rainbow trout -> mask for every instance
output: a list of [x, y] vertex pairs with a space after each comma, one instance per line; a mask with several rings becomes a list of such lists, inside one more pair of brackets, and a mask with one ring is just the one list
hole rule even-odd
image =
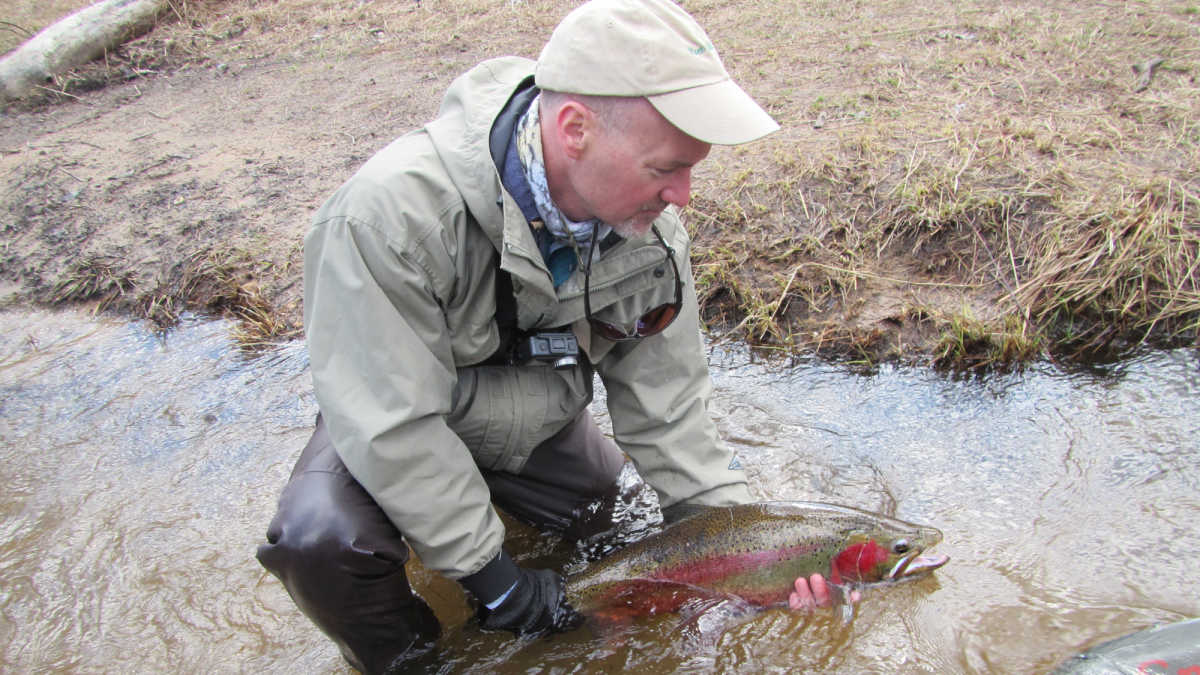
[[897, 580], [934, 570], [947, 562], [948, 557], [920, 555], [942, 539], [939, 530], [844, 506], [805, 502], [769, 502], [707, 509], [627, 547], [567, 578], [567, 592], [572, 605], [581, 612], [616, 618], [676, 611], [686, 602], [698, 598], [736, 598], [758, 607], [786, 605], [795, 579], [819, 572], [834, 584], [846, 587]]

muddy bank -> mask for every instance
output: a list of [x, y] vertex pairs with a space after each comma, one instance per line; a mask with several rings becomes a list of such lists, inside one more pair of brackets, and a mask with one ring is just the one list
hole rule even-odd
[[[709, 329], [783, 355], [817, 352], [865, 364], [894, 360], [972, 367], [1117, 352], [1144, 344], [1196, 345], [1200, 313], [1200, 106], [1200, 16], [1185, 2], [1085, 12], [1071, 3], [934, 3], [889, 3], [886, 8], [807, 2], [793, 16], [747, 2], [688, 4], [712, 35], [732, 73], [782, 123], [784, 131], [749, 147], [716, 149], [696, 176], [695, 199], [686, 216], [696, 242], [692, 258]], [[9, 305], [82, 305], [171, 325], [185, 308], [238, 318], [247, 346], [299, 335], [301, 244], [312, 210], [374, 151], [433, 116], [441, 93], [456, 75], [490, 55], [534, 56], [569, 2], [495, 3], [467, 0], [437, 4], [302, 2], [267, 7], [247, 0], [191, 2], [148, 35], [59, 81], [35, 99], [8, 106], [0, 122], [0, 302]], [[1156, 67], [1137, 69], [1158, 54]]]

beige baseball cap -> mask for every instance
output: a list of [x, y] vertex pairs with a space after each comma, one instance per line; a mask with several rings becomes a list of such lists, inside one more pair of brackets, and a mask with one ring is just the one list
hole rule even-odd
[[779, 129], [779, 125], [734, 81], [725, 69], [711, 41], [697, 22], [672, 0], [590, 0], [564, 17], [541, 52], [535, 71], [535, 82], [540, 88], [558, 92], [602, 96], [645, 97], [673, 125], [694, 138], [711, 144], [734, 145], [752, 141]]

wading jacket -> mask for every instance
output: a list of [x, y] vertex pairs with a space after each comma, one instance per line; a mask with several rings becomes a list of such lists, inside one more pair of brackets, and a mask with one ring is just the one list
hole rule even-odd
[[[305, 324], [316, 397], [339, 456], [406, 538], [425, 565], [455, 579], [477, 572], [499, 552], [505, 532], [478, 467], [519, 473], [531, 450], [586, 408], [592, 397], [592, 366], [604, 382], [615, 439], [667, 507], [675, 503], [724, 504], [750, 501], [744, 475], [717, 433], [706, 408], [711, 389], [688, 256], [689, 239], [673, 208], [655, 223], [671, 246], [686, 284], [682, 315], [661, 335], [620, 345], [590, 335], [585, 317], [581, 269], [555, 289], [526, 218], [501, 183], [488, 143], [493, 122], [513, 93], [531, 85], [533, 61], [512, 57], [485, 62], [458, 78], [448, 90], [435, 121], [392, 142], [372, 158], [321, 207], [305, 240]], [[674, 300], [674, 278], [661, 244], [649, 236], [616, 242], [596, 257], [591, 278], [591, 305], [596, 317], [627, 327], [648, 309]], [[520, 330], [572, 325], [587, 359], [578, 367], [560, 371], [546, 365], [483, 366], [500, 346], [495, 285], [497, 252], [500, 266], [511, 275]]]

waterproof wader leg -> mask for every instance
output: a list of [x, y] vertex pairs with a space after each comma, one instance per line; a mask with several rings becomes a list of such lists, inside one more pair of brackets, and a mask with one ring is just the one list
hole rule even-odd
[[589, 411], [585, 410], [575, 420], [534, 449], [519, 475], [486, 470], [482, 472], [491, 492], [493, 502], [511, 514], [527, 522], [559, 531], [574, 539], [581, 539], [612, 526], [602, 518], [594, 518], [594, 511], [584, 508], [598, 500], [611, 500], [616, 498], [617, 478], [626, 459], [619, 447], [599, 430]]
[[352, 477], [335, 452], [322, 419], [318, 416], [316, 428], [281, 495], [276, 515], [268, 527], [267, 542], [258, 548], [257, 556], [262, 565], [280, 579], [299, 608], [338, 645], [347, 662], [364, 673], [382, 673], [430, 649], [440, 633], [439, 623], [429, 606], [412, 592], [403, 567], [410, 554], [401, 534], [363, 488]]

